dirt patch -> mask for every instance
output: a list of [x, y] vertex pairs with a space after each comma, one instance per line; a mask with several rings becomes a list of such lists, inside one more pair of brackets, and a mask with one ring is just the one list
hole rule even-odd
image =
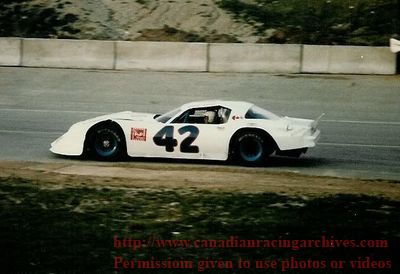
[[83, 163], [75, 161], [71, 163], [45, 163], [23, 162], [0, 162], [0, 177], [5, 178], [13, 177], [27, 179], [55, 188], [74, 185], [128, 188], [161, 189], [202, 190], [245, 193], [257, 193], [270, 192], [279, 194], [309, 197], [322, 197], [340, 194], [345, 194], [375, 196], [387, 198], [394, 200], [400, 200], [400, 185], [398, 181], [370, 180], [310, 176], [293, 173], [285, 173], [271, 172], [265, 169], [235, 167], [229, 166], [196, 165], [192, 164], [144, 163], [103, 163], [87, 162]]
[[230, 35], [224, 34], [219, 34], [215, 32], [202, 36], [197, 34], [184, 31], [174, 28], [165, 25], [162, 29], [145, 29], [140, 32], [140, 36], [134, 39], [137, 41], [158, 41], [181, 42], [197, 42], [220, 43], [236, 43], [241, 42], [235, 37]]

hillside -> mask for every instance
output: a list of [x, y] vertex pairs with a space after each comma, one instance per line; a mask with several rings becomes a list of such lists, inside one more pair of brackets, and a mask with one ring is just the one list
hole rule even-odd
[[[12, 18], [14, 22], [20, 21], [20, 24], [14, 24], [8, 31], [0, 30], [6, 34], [1, 36], [42, 36], [88, 39], [138, 40], [201, 41], [205, 39], [232, 42], [239, 40], [245, 42], [253, 42], [258, 38], [253, 36], [255, 29], [248, 24], [241, 22], [236, 22], [231, 15], [217, 6], [214, 0], [183, 0], [178, 1], [166, 0], [139, 0], [135, 1], [127, 0], [54, 0], [11, 1], [7, 0], [5, 2], [16, 2], [7, 6], [9, 12], [8, 17]], [[41, 25], [48, 25], [49, 32], [37, 30]], [[50, 20], [49, 16], [58, 17], [60, 20]], [[30, 21], [34, 24], [25, 24], [24, 21]], [[49, 23], [53, 21], [53, 28]], [[18, 12], [23, 16], [17, 16]], [[48, 10], [46, 14], [42, 12]]]
[[399, 32], [400, 17], [398, 0], [283, 0], [279, 1], [265, 0], [1, 0], [0, 5], [0, 36], [44, 37], [61, 38], [87, 39], [136, 40], [167, 41], [248, 42], [277, 43], [345, 44], [364, 45], [387, 45], [388, 37], [396, 37]]

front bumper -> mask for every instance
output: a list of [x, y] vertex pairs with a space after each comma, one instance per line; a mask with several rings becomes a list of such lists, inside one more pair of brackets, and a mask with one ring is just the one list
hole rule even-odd
[[50, 151], [56, 154], [68, 156], [78, 156], [82, 155], [83, 151], [85, 137], [86, 129], [82, 127], [78, 126], [72, 126], [67, 132], [51, 143]]

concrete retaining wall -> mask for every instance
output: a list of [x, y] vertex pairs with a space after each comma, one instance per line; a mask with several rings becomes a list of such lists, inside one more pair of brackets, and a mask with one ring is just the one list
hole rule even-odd
[[23, 39], [23, 51], [22, 66], [37, 67], [75, 68], [94, 69], [114, 69], [114, 42], [110, 41], [72, 40], [42, 39]]
[[209, 59], [209, 72], [272, 72], [295, 73], [300, 73], [300, 65], [301, 45], [288, 45], [266, 44], [210, 44]]
[[372, 47], [350, 46], [327, 46], [305, 45], [303, 47], [303, 56], [301, 72], [304, 73], [327, 73], [362, 74], [396, 74], [396, 54], [391, 53], [388, 47]]
[[21, 63], [21, 43], [22, 39], [18, 38], [0, 38], [0, 66], [19, 66]]
[[252, 72], [275, 73], [333, 73], [356, 74], [396, 74], [396, 54], [391, 53], [388, 47], [329, 46], [303, 45], [251, 44], [236, 44], [161, 42], [136, 42], [81, 40], [33, 39], [7, 38], [0, 38], [0, 66], [54, 67], [59, 68], [104, 69], [128, 69], [162, 71], [224, 72]]
[[168, 71], [192, 71], [203, 72], [207, 70], [207, 44], [203, 43], [192, 43], [170, 42], [116, 42], [116, 69], [136, 69], [145, 70]]

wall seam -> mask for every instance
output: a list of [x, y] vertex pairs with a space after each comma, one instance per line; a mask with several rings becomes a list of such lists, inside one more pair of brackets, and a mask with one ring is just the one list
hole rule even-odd
[[210, 48], [211, 44], [209, 43], [207, 43], [206, 52], [206, 72], [210, 72]]
[[299, 73], [303, 73], [304, 67], [303, 69], [304, 55], [304, 46], [302, 43], [300, 46], [300, 64]]
[[24, 49], [24, 40], [22, 37], [20, 40], [19, 53], [20, 56], [19, 61], [19, 65], [17, 66], [21, 66], [19, 67], [23, 66], [23, 62], [24, 52], [23, 47]]
[[113, 44], [113, 65], [112, 69], [115, 70], [116, 70], [117, 62], [117, 41], [114, 41]]

